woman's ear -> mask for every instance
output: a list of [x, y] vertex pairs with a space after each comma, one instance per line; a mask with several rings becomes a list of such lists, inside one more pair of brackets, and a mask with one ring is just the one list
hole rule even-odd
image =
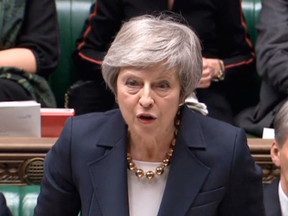
[[180, 96], [179, 101], [179, 105], [182, 104], [182, 105], [186, 103], [185, 102], [188, 97], [189, 96], [184, 97], [186, 96]]
[[270, 150], [270, 152], [271, 158], [274, 164], [278, 167], [280, 167], [281, 164], [280, 159], [280, 152], [281, 150], [278, 143], [275, 141], [274, 141]]

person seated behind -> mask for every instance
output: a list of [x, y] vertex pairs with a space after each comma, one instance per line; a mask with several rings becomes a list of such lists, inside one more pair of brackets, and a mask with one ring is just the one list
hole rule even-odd
[[6, 201], [4, 196], [1, 192], [0, 195], [0, 216], [12, 216], [11, 212], [10, 211], [6, 204]]
[[54, 0], [9, 0], [1, 3], [2, 10], [0, 16], [1, 23], [0, 52], [0, 101], [10, 101], [33, 100], [40, 102], [43, 107], [56, 107], [55, 99], [51, 90], [47, 82], [48, 77], [55, 69], [58, 64], [60, 55], [60, 43], [56, 9]]
[[284, 0], [270, 1], [272, 0], [262, 0], [262, 7], [260, 15], [260, 20], [257, 26], [259, 32], [256, 47], [257, 65], [257, 69], [262, 81], [260, 93], [260, 102], [256, 107], [252, 107], [245, 110], [238, 115], [235, 120], [237, 125], [245, 129], [249, 133], [261, 137], [262, 133], [264, 127], [272, 127], [274, 119], [276, 114], [283, 104], [288, 98], [288, 1]]
[[250, 153], [245, 134], [243, 130], [199, 114], [192, 111], [183, 103], [200, 82], [202, 71], [202, 59], [200, 42], [195, 34], [189, 27], [171, 20], [171, 17], [140, 16], [125, 23], [121, 28], [104, 59], [102, 67], [103, 78], [115, 95], [120, 108], [103, 113], [93, 113], [70, 118], [67, 123], [59, 139], [46, 156], [44, 168], [44, 174], [34, 216], [76, 216], [80, 210], [83, 216], [93, 215], [122, 216], [130, 215], [189, 216], [255, 216], [264, 215], [262, 180], [262, 171], [255, 163]]
[[274, 124], [275, 132], [275, 141], [274, 141], [270, 151], [272, 160], [275, 165], [280, 168], [280, 179], [274, 180], [271, 184], [264, 187], [264, 201], [266, 216], [288, 216], [288, 132], [288, 101], [286, 101], [277, 114], [275, 118]]
[[141, 0], [97, 0], [97, 3], [92, 6], [89, 18], [85, 25], [83, 35], [77, 42], [77, 49], [73, 55], [73, 59], [75, 63], [79, 77], [83, 80], [89, 80], [86, 85], [82, 86], [83, 90], [78, 97], [80, 102], [70, 106], [75, 108], [77, 114], [79, 114], [96, 111], [105, 111], [113, 108], [114, 104], [114, 99], [113, 95], [106, 86], [101, 75], [101, 66], [103, 58], [113, 39], [117, 31], [121, 28], [122, 22], [136, 16], [146, 14], [153, 14], [156, 12], [169, 11], [183, 15], [187, 22], [196, 32], [199, 36], [203, 45], [203, 72], [201, 80], [196, 91], [196, 95], [199, 100], [207, 105], [209, 111], [208, 116], [234, 124], [233, 116], [244, 108], [255, 105], [258, 101], [258, 94], [255, 76], [255, 60], [252, 45], [247, 34], [247, 30], [242, 11], [240, 1], [222, 0], [195, 1], [193, 0], [186, 1], [172, 0], [161, 1], [157, 0], [153, 1]]

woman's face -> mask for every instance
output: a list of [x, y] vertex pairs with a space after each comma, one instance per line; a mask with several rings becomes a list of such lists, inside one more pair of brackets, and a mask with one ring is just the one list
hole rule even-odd
[[171, 133], [171, 129], [174, 129], [174, 118], [178, 109], [180, 101], [180, 93], [181, 87], [178, 75], [171, 69], [170, 71], [162, 72], [161, 67], [157, 66], [143, 69], [139, 69], [131, 67], [121, 69], [117, 81], [117, 94], [119, 106], [123, 116], [128, 126], [130, 131], [135, 133], [141, 136], [146, 135], [152, 136], [163, 135], [163, 133]]

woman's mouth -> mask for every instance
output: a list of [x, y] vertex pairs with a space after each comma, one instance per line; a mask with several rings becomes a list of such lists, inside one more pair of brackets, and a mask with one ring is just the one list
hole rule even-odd
[[150, 114], [139, 114], [141, 115], [137, 115], [138, 120], [143, 124], [152, 124], [157, 118], [154, 116]]

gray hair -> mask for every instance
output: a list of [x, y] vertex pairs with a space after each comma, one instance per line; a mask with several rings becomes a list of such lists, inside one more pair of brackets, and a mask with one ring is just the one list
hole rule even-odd
[[288, 136], [288, 99], [281, 108], [276, 115], [274, 122], [275, 138], [275, 139], [280, 147], [281, 149], [282, 147], [286, 141]]
[[109, 88], [117, 95], [116, 88], [117, 78], [121, 68], [129, 67], [142, 68], [147, 68], [162, 63], [164, 72], [173, 68], [178, 75], [181, 83], [181, 97], [184, 98], [188, 97], [194, 91], [198, 84], [202, 75], [202, 59], [201, 46], [198, 38], [194, 32], [187, 26], [179, 23], [172, 17], [162, 15], [158, 16], [145, 15], [134, 18], [123, 24], [105, 57], [102, 66], [102, 75]]

